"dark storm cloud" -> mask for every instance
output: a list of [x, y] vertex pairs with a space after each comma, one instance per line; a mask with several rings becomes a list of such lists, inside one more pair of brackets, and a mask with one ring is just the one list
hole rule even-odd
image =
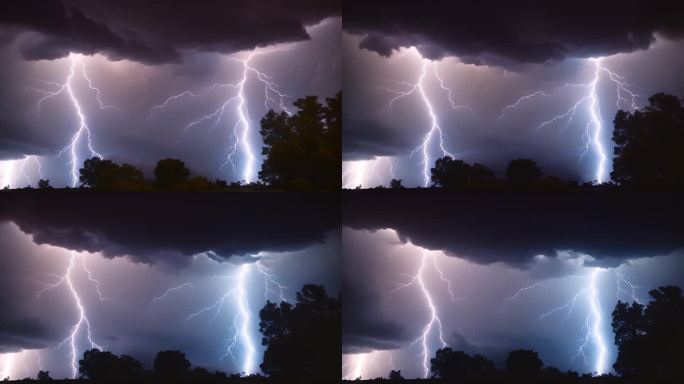
[[[345, 149], [344, 160], [356, 160], [360, 158], [367, 158], [369, 153], [375, 156], [395, 156], [411, 149], [411, 143], [403, 136], [397, 134], [395, 130], [377, 121], [361, 119], [356, 119], [351, 116], [345, 120], [345, 131], [343, 137], [343, 145]], [[352, 115], [353, 111], [347, 114]]]
[[298, 250], [323, 241], [327, 233], [339, 225], [339, 207], [336, 194], [251, 193], [219, 194], [143, 194], [62, 193], [55, 192], [48, 195], [5, 193], [0, 206], [0, 221], [14, 222], [24, 233], [32, 235], [35, 243], [48, 244], [78, 251], [100, 252], [109, 257], [128, 255], [139, 261], [152, 263], [158, 261], [187, 263], [186, 256], [213, 251], [215, 259], [224, 260], [230, 257], [269, 251], [276, 252]]
[[339, 0], [251, 1], [247, 0], [231, 1], [206, 0], [198, 1], [134, 1], [124, 0], [101, 2], [70, 0], [32, 0], [28, 1], [3, 1], [0, 5], [0, 30], [3, 42], [15, 37], [24, 57], [31, 60], [52, 59], [67, 56], [71, 51], [87, 54], [102, 53], [112, 60], [127, 59], [148, 63], [158, 63], [180, 61], [184, 50], [203, 51], [230, 53], [280, 43], [307, 40], [309, 36], [304, 26], [317, 23], [325, 18], [339, 15], [341, 10]]
[[552, 255], [559, 250], [569, 250], [587, 254], [598, 259], [597, 264], [614, 265], [627, 258], [668, 254], [684, 246], [684, 226], [681, 219], [684, 212], [684, 201], [677, 195], [641, 194], [636, 195], [579, 193], [554, 195], [542, 194], [469, 194], [430, 190], [397, 192], [385, 191], [345, 192], [343, 200], [343, 225], [355, 229], [395, 229], [402, 240], [431, 250], [442, 250], [449, 254], [483, 264], [500, 261], [520, 265], [531, 261], [538, 254]]
[[344, 28], [351, 33], [365, 35], [359, 46], [387, 57], [402, 47], [416, 46], [425, 58], [438, 59], [447, 56], [456, 56], [467, 63], [492, 64], [537, 63], [571, 57], [602, 56], [648, 48], [658, 33], [670, 38], [678, 38], [684, 35], [683, 8], [680, 3], [667, 0], [655, 1], [637, 0], [617, 1], [599, 1], [583, 0], [565, 4], [555, 2], [486, 0], [473, 2], [457, 2], [446, 0], [431, 0], [418, 4], [411, 2], [350, 0], [344, 2]]

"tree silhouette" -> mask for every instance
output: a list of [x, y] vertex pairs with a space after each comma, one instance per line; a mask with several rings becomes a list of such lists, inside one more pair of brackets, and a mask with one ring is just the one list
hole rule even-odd
[[37, 379], [41, 381], [51, 381], [52, 379], [49, 374], [49, 371], [45, 371], [39, 370], [39, 371], [37, 375]]
[[178, 379], [186, 376], [191, 366], [190, 362], [182, 352], [175, 350], [168, 350], [164, 351], [161, 351], [156, 355], [153, 366], [155, 376], [165, 380]]
[[528, 159], [516, 159], [509, 162], [506, 171], [506, 179], [512, 185], [518, 187], [529, 187], [534, 185], [540, 178], [542, 174], [535, 161]]
[[52, 189], [52, 187], [51, 187], [48, 179], [39, 179], [38, 183], [37, 185], [39, 189], [44, 189], [42, 190], [48, 189]]
[[400, 179], [391, 179], [390, 184], [390, 188], [395, 189], [403, 189], [404, 187], [402, 184], [402, 180]]
[[631, 113], [620, 110], [616, 115], [614, 122], [613, 140], [615, 144], [614, 150], [613, 169], [610, 177], [619, 184], [631, 186], [646, 187], [684, 188], [684, 152], [680, 149], [684, 143], [684, 109], [679, 99], [675, 96], [659, 93], [649, 97], [649, 106]]
[[469, 189], [485, 187], [495, 182], [495, 177], [493, 171], [481, 164], [476, 163], [471, 165], [461, 160], [454, 159], [450, 156], [446, 156], [436, 160], [435, 167], [431, 169], [431, 180], [433, 185], [442, 187], [448, 189]]
[[95, 189], [108, 190], [143, 190], [147, 188], [142, 171], [128, 164], [121, 165], [114, 163], [110, 160], [104, 160], [94, 156], [93, 158], [85, 160], [84, 165], [79, 171], [80, 174], [79, 179], [82, 185], [88, 186]]
[[309, 96], [298, 100], [293, 103], [300, 110], [290, 117], [284, 112], [277, 113], [271, 110], [262, 118], [260, 132], [263, 138], [264, 146], [261, 153], [265, 156], [258, 178], [270, 186], [300, 189], [341, 189], [341, 92], [334, 97], [326, 99], [326, 106], [320, 104], [315, 96]]
[[97, 349], [93, 349], [84, 352], [83, 359], [79, 360], [79, 373], [83, 376], [95, 381], [116, 381], [140, 377], [144, 375], [144, 370], [141, 363], [129, 356], [125, 355], [120, 357], [107, 351], [101, 351]]
[[154, 170], [155, 179], [154, 182], [155, 187], [162, 189], [169, 189], [174, 186], [180, 185], [187, 181], [191, 173], [182, 160], [167, 158], [158, 161]]
[[652, 299], [647, 307], [635, 302], [631, 304], [618, 302], [612, 314], [612, 325], [615, 336], [615, 342], [618, 347], [618, 356], [613, 366], [617, 372], [626, 377], [647, 382], [684, 382], [684, 374], [681, 368], [681, 364], [684, 359], [684, 300], [681, 288], [673, 286], [666, 286], [648, 292]]
[[263, 357], [263, 362], [260, 366], [263, 372], [273, 378], [295, 382], [331, 382], [339, 380], [339, 362], [341, 346], [341, 306], [340, 299], [329, 297], [322, 286], [314, 285], [305, 285], [297, 295], [297, 301], [295, 306], [283, 301], [279, 304], [268, 302], [260, 312], [260, 330], [263, 335], [262, 342], [267, 348]]
[[537, 352], [530, 350], [519, 349], [510, 352], [506, 361], [506, 368], [508, 373], [512, 376], [519, 379], [529, 379], [538, 376], [543, 366], [543, 362], [538, 356]]
[[465, 381], [482, 380], [491, 377], [495, 372], [495, 368], [493, 362], [480, 355], [471, 356], [462, 351], [456, 351], [446, 347], [436, 351], [435, 357], [430, 360], [432, 376], [437, 377], [447, 380], [461, 380]]
[[401, 374], [401, 370], [391, 370], [389, 374], [389, 379], [392, 380], [396, 381], [400, 380], [404, 380], [404, 378]]

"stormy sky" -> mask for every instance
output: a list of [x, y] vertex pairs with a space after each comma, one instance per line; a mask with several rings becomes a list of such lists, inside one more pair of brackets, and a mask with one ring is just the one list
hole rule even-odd
[[[601, 71], [594, 90], [602, 128], [595, 140], [591, 112], [590, 85], [596, 74], [595, 58], [601, 58], [600, 66], [621, 77], [625, 89], [635, 94], [634, 104], [640, 108], [648, 104], [648, 97], [657, 92], [665, 92], [684, 98], [684, 85], [678, 64], [684, 57], [682, 8], [673, 2], [640, 0], [596, 2], [580, 1], [561, 9], [555, 3], [486, 1], [466, 4], [435, 0], [420, 5], [354, 1], [345, 1], [343, 34], [344, 66], [344, 182], [347, 187], [385, 185], [393, 178], [401, 179], [409, 186], [423, 185], [421, 144], [432, 126], [429, 111], [419, 89], [415, 88], [425, 67], [423, 89], [441, 129], [445, 151], [469, 162], [480, 162], [502, 175], [508, 161], [517, 158], [533, 158], [545, 173], [582, 181], [596, 180], [600, 155], [593, 144], [602, 142], [607, 158], [607, 175], [611, 168], [612, 147], [611, 142], [612, 121], [618, 108], [632, 112], [632, 97], [624, 90], [620, 90], [607, 71]], [[443, 155], [436, 131], [426, 147], [430, 164]], [[584, 97], [573, 116], [567, 115], [541, 127], [542, 123], [565, 114]], [[503, 110], [521, 97], [537, 93], [514, 107]], [[398, 99], [389, 107], [390, 100], [412, 90], [411, 94]]]
[[[631, 301], [633, 295], [643, 303], [648, 302], [648, 291], [664, 285], [683, 285], [684, 229], [678, 222], [683, 210], [676, 197], [592, 196], [505, 195], [487, 196], [426, 193], [409, 193], [399, 201], [386, 194], [366, 195], [350, 193], [345, 195], [342, 236], [343, 247], [343, 375], [347, 378], [388, 376], [390, 369], [400, 369], [405, 378], [423, 377], [420, 337], [431, 317], [428, 303], [418, 281], [414, 279], [424, 262], [422, 277], [442, 324], [444, 342], [452, 348], [486, 356], [502, 369], [509, 351], [522, 348], [536, 350], [546, 366], [586, 373], [597, 372], [598, 349], [592, 335], [584, 350], [586, 358], [576, 356], [586, 332], [583, 326], [589, 313], [591, 279], [595, 276], [595, 289], [602, 315], [600, 327], [607, 349], [602, 373], [609, 372], [616, 355], [610, 323], [610, 313], [618, 300]], [[441, 344], [435, 324], [427, 337], [428, 355], [432, 357]], [[577, 295], [574, 307], [566, 305]]]
[[[236, 122], [240, 121], [240, 104], [250, 127], [246, 137], [256, 157], [256, 170], [249, 175], [252, 182], [260, 165], [261, 141], [258, 131], [259, 120], [268, 109], [280, 110], [282, 93], [282, 105], [293, 112], [292, 102], [306, 95], [329, 97], [341, 90], [342, 54], [340, 50], [341, 6], [339, 1], [253, 2], [249, 1], [158, 2], [115, 1], [95, 4], [87, 1], [51, 0], [34, 2], [4, 1], [0, 10], [0, 74], [3, 85], [0, 102], [0, 177], [4, 184], [19, 187], [35, 183], [41, 175], [56, 186], [71, 184], [70, 168], [71, 148], [61, 153], [79, 129], [79, 117], [69, 93], [65, 91], [38, 104], [40, 98], [59, 91], [68, 78], [71, 66], [76, 63], [71, 88], [90, 129], [93, 149], [106, 158], [136, 165], [149, 174], [157, 160], [170, 157], [183, 159], [195, 174], [235, 181], [245, 180], [242, 170], [247, 154], [239, 147], [233, 159], [235, 168], [225, 160], [235, 142]], [[235, 99], [218, 115], [186, 129], [189, 124], [213, 113], [231, 98], [241, 94], [235, 86], [243, 80], [244, 60], [256, 71], [248, 71], [242, 90], [244, 105]], [[83, 135], [75, 150], [79, 163], [90, 155]], [[180, 94], [163, 108], [154, 108], [172, 96]], [[259, 77], [273, 85], [269, 91]], [[240, 137], [244, 125], [237, 128]]]
[[[78, 294], [89, 322], [94, 342], [115, 354], [129, 354], [150, 368], [157, 351], [169, 349], [183, 350], [193, 365], [233, 373], [245, 372], [246, 349], [239, 338], [232, 359], [225, 351], [234, 332], [232, 326], [238, 313], [238, 290], [240, 276], [244, 277], [246, 306], [252, 315], [248, 328], [256, 348], [253, 372], [257, 372], [263, 351], [258, 325], [258, 312], [267, 300], [280, 301], [281, 291], [273, 282], [281, 283], [283, 297], [290, 302], [305, 283], [321, 284], [331, 296], [340, 294], [340, 229], [335, 196], [322, 196], [244, 194], [228, 199], [198, 195], [172, 196], [151, 201], [142, 195], [109, 196], [103, 204], [100, 196], [67, 196], [44, 199], [20, 197], [0, 207], [0, 305], [3, 309], [0, 318], [0, 370], [13, 378], [34, 377], [38, 369], [49, 370], [52, 377], [71, 377], [68, 343], [60, 346], [78, 320], [78, 307], [66, 281], [59, 282], [73, 260], [71, 283]], [[83, 328], [76, 339], [79, 358], [89, 345]], [[169, 198], [185, 208], [170, 208]], [[223, 306], [210, 308], [225, 295]]]

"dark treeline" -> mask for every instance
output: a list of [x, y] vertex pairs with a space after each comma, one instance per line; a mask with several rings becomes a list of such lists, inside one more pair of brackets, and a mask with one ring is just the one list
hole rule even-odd
[[[162, 159], [155, 166], [153, 179], [146, 179], [143, 171], [130, 164], [118, 164], [112, 161], [95, 157], [86, 160], [79, 172], [80, 187], [111, 191], [143, 191], [162, 190], [185, 191], [258, 190], [276, 189], [283, 190], [339, 190], [341, 186], [340, 172], [341, 168], [341, 110], [342, 96], [340, 92], [336, 96], [326, 99], [326, 104], [321, 104], [315, 95], [296, 100], [293, 105], [298, 108], [298, 112], [290, 116], [286, 112], [277, 113], [271, 110], [261, 120], [260, 132], [263, 138], [264, 146], [261, 151], [264, 159], [258, 174], [259, 181], [254, 183], [228, 182], [219, 179], [211, 180], [203, 176], [192, 175], [185, 163], [178, 159]], [[49, 190], [53, 188], [48, 180], [40, 179], [37, 186], [39, 190]]]
[[[627, 384], [648, 383], [684, 383], [684, 371], [680, 368], [684, 358], [684, 299], [681, 288], [674, 286], [665, 286], [649, 292], [651, 300], [647, 305], [618, 302], [612, 313], [612, 325], [615, 344], [618, 348], [618, 355], [613, 367], [616, 373], [597, 376], [587, 373], [582, 375], [572, 371], [563, 372], [553, 367], [546, 367], [535, 351], [522, 349], [511, 351], [508, 355], [504, 369], [496, 369], [492, 361], [481, 355], [471, 355], [448, 347], [437, 350], [435, 355], [430, 361], [432, 379], [412, 379], [407, 381], [443, 383], [490, 383], [494, 384], [513, 383], [565, 384], [584, 383], [623, 383]], [[388, 379], [380, 378], [366, 381], [379, 382], [401, 382], [405, 380], [400, 371], [389, 371]]]
[[[432, 186], [446, 189], [470, 191], [568, 191], [580, 189], [598, 189], [655, 190], [684, 190], [684, 152], [680, 149], [684, 142], [684, 108], [681, 101], [675, 96], [658, 93], [649, 98], [649, 106], [631, 113], [619, 110], [614, 120], [613, 140], [614, 144], [613, 170], [611, 174], [611, 182], [598, 185], [590, 182], [565, 181], [552, 175], [545, 175], [533, 159], [516, 159], [509, 162], [503, 179], [497, 178], [492, 170], [479, 163], [471, 164], [447, 156], [436, 160], [435, 164], [431, 171]], [[390, 188], [402, 189], [402, 180], [393, 179], [390, 183]]]
[[[286, 302], [276, 303], [268, 302], [260, 311], [260, 331], [263, 335], [261, 343], [266, 347], [260, 368], [265, 375], [257, 374], [248, 375], [236, 374], [229, 375], [220, 371], [211, 372], [201, 367], [194, 367], [183, 352], [175, 350], [160, 351], [156, 356], [151, 370], [145, 369], [140, 361], [128, 355], [119, 356], [107, 351], [95, 349], [85, 351], [78, 363], [79, 381], [114, 383], [224, 383], [232, 382], [249, 383], [273, 382], [286, 383], [318, 383], [339, 381], [339, 367], [341, 344], [341, 298], [329, 297], [323, 286], [307, 284], [296, 294], [297, 299], [294, 305]], [[49, 371], [38, 371], [37, 381], [72, 382], [77, 380], [52, 380]], [[29, 378], [15, 382], [37, 382]]]

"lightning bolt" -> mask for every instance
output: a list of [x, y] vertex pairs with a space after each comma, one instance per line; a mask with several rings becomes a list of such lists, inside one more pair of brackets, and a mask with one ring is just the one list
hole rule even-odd
[[191, 283], [187, 282], [178, 286], [172, 287], [168, 289], [163, 293], [159, 296], [153, 298], [152, 301], [160, 301], [164, 299], [170, 294], [176, 291], [181, 290], [185, 288], [194, 288], [194, 287]]
[[363, 377], [363, 370], [364, 372], [367, 357], [367, 353], [362, 354], [357, 354], [353, 355], [349, 358], [347, 363], [343, 364], [343, 372], [346, 371], [346, 374], [343, 373], [343, 380], [355, 380]]
[[[36, 293], [36, 300], [38, 300], [43, 293], [63, 285], [69, 289], [78, 313], [78, 320], [72, 327], [68, 336], [60, 342], [57, 348], [61, 348], [64, 345], [68, 345], [70, 350], [69, 355], [72, 374], [72, 378], [76, 378], [78, 374], [78, 352], [77, 341], [78, 337], [84, 333], [87, 340], [91, 348], [102, 350], [103, 348], [92, 340], [93, 339], [90, 322], [88, 318], [80, 295], [73, 281], [74, 268], [77, 256], [76, 252], [71, 252], [68, 266], [64, 274], [58, 277], [57, 282], [45, 285], [47, 286]], [[95, 282], [96, 290], [100, 299], [104, 300], [99, 288], [99, 282], [93, 278], [90, 272], [86, 267], [82, 256], [80, 259], [83, 271], [88, 275], [89, 281]]]
[[[394, 165], [391, 157], [383, 156], [368, 160], [347, 161], [343, 162], [342, 180], [343, 188], [351, 189], [360, 186], [365, 187], [369, 187], [373, 178], [377, 181], [378, 185], [387, 185], [386, 179], [380, 174], [386, 172], [388, 176], [392, 179], [396, 178], [394, 171]], [[381, 166], [384, 169], [380, 170]]]
[[86, 70], [86, 65], [81, 56], [77, 54], [72, 53], [69, 55], [70, 65], [69, 73], [64, 83], [52, 82], [44, 82], [45, 84], [53, 87], [53, 90], [47, 90], [36, 88], [30, 88], [44, 95], [37, 102], [36, 108], [39, 113], [43, 102], [54, 97], [64, 94], [68, 96], [78, 120], [78, 128], [71, 137], [69, 144], [58, 152], [59, 157], [65, 153], [69, 153], [70, 157], [69, 161], [72, 183], [72, 187], [76, 187], [79, 181], [78, 168], [80, 164], [78, 153], [80, 144], [84, 141], [90, 157], [94, 157], [103, 158], [103, 155], [94, 149], [92, 138], [92, 133], [88, 125], [84, 110], [74, 90], [74, 82], [78, 71], [79, 75], [86, 81], [89, 89], [95, 92], [95, 98], [98, 103], [100, 109], [104, 110], [111, 109], [116, 109], [116, 107], [104, 104], [101, 97], [101, 92], [99, 88], [95, 87]]
[[10, 379], [13, 374], [13, 371], [15, 359], [18, 353], [6, 353], [1, 355], [0, 356], [0, 380], [5, 380]]
[[[253, 131], [245, 89], [250, 78], [254, 78], [264, 86], [264, 107], [267, 111], [272, 104], [278, 109], [290, 115], [292, 114], [285, 104], [285, 99], [290, 96], [283, 93], [271, 77], [252, 66], [250, 62], [254, 56], [261, 53], [251, 52], [246, 59], [228, 58], [228, 60], [239, 63], [242, 68], [241, 77], [237, 83], [214, 84], [210, 89], [211, 91], [221, 88], [228, 88], [237, 91], [234, 95], [229, 97], [214, 111], [188, 123], [185, 127], [186, 130], [213, 120], [212, 131], [220, 124], [227, 109], [231, 104], [235, 104], [234, 112], [238, 115], [232, 127], [231, 140], [226, 150], [225, 159], [221, 165], [221, 169], [230, 164], [233, 172], [237, 171], [234, 159], [239, 153], [243, 159], [243, 165], [241, 177], [244, 182], [249, 183], [253, 182], [256, 176], [255, 165], [256, 159], [251, 138]], [[185, 90], [177, 94], [169, 97], [162, 103], [153, 107], [149, 113], [165, 108], [174, 101], [187, 97], [197, 98], [205, 93], [195, 93], [189, 90]]]
[[[429, 257], [428, 252], [424, 250], [422, 254], [420, 266], [414, 275], [405, 275], [410, 279], [405, 283], [401, 284], [391, 291], [390, 295], [397, 291], [413, 285], [417, 285], [421, 291], [430, 315], [429, 321], [425, 324], [419, 337], [411, 343], [411, 347], [416, 344], [420, 344], [421, 348], [421, 352], [422, 364], [424, 372], [424, 378], [427, 378], [429, 374], [429, 351], [428, 340], [435, 329], [442, 348], [447, 346], [444, 337], [441, 320], [438, 315], [438, 312], [431, 293], [425, 284], [424, 277], [425, 268]], [[446, 280], [437, 265], [435, 260], [434, 265], [442, 280]], [[454, 299], [450, 281], [448, 287], [451, 298]]]
[[[422, 156], [421, 164], [423, 169], [424, 186], [427, 187], [430, 180], [430, 145], [436, 136], [442, 156], [448, 156], [454, 158], [456, 157], [445, 148], [443, 132], [431, 101], [425, 90], [425, 79], [431, 62], [428, 60], [424, 60], [418, 81], [414, 83], [404, 82], [398, 82], [407, 89], [405, 90], [400, 90], [385, 88], [388, 91], [397, 95], [390, 99], [387, 105], [387, 109], [391, 110], [395, 102], [405, 97], [418, 93], [426, 109], [430, 122], [430, 128], [424, 136], [420, 144], [410, 152], [410, 157], [419, 151]], [[468, 108], [468, 107], [456, 105], [453, 100], [452, 94], [452, 90], [446, 86], [438, 74], [437, 70], [433, 66], [433, 71], [440, 84], [440, 87], [448, 92], [448, 99], [453, 109]]]
[[[606, 165], [608, 152], [603, 141], [604, 133], [604, 123], [601, 115], [600, 104], [597, 90], [602, 74], [606, 74], [611, 82], [615, 84], [616, 90], [616, 106], [619, 110], [622, 105], [626, 105], [633, 110], [638, 110], [637, 101], [638, 95], [629, 89], [629, 85], [622, 77], [603, 66], [601, 58], [589, 59], [594, 67], [594, 75], [591, 81], [579, 84], [567, 83], [556, 90], [564, 90], [570, 88], [583, 88], [587, 91], [579, 96], [566, 111], [555, 115], [539, 124], [537, 130], [564, 120], [564, 130], [574, 121], [579, 108], [585, 106], [588, 116], [582, 136], [584, 143], [579, 157], [580, 162], [588, 152], [592, 149], [597, 159], [595, 169], [594, 178], [599, 184], [607, 181]], [[552, 93], [538, 90], [530, 94], [522, 96], [513, 103], [504, 107], [498, 119], [503, 119], [507, 111], [513, 110], [529, 100], [540, 97], [550, 97]]]
[[268, 271], [266, 267], [262, 264], [260, 259], [256, 264], [258, 272], [264, 277], [264, 284], [265, 288], [264, 292], [264, 296], [268, 301], [268, 296], [269, 294], [273, 295], [278, 298], [281, 302], [288, 302], [284, 295], [284, 292], [287, 288], [277, 281], [275, 279], [274, 274]]
[[[237, 310], [231, 325], [231, 334], [228, 339], [225, 351], [221, 357], [235, 359], [235, 351], [239, 346], [243, 352], [242, 372], [248, 375], [256, 372], [256, 346], [251, 329], [254, 325], [253, 316], [249, 309], [248, 293], [247, 286], [252, 268], [252, 264], [245, 263], [238, 267], [236, 275], [218, 275], [213, 278], [226, 278], [234, 282], [217, 301], [189, 315], [185, 320], [190, 320], [206, 313], [213, 313], [212, 320], [220, 314], [226, 301], [232, 299]], [[269, 294], [275, 295], [283, 301], [287, 301], [284, 296], [285, 287], [277, 281], [272, 273], [257, 260], [256, 268], [260, 275], [263, 276], [265, 289], [264, 296], [267, 300]], [[167, 289], [167, 293], [175, 288], [179, 290], [182, 286]], [[161, 295], [160, 300], [166, 295]]]
[[19, 174], [25, 179], [28, 185], [32, 185], [34, 180], [28, 173], [27, 168], [33, 162], [33, 172], [37, 178], [43, 178], [42, 165], [38, 157], [39, 156], [30, 155], [21, 159], [0, 161], [0, 188], [9, 187], [17, 187]]

